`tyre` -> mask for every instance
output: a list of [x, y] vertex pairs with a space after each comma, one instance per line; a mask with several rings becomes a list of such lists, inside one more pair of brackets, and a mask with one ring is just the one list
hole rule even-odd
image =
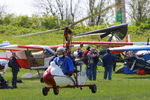
[[58, 95], [59, 93], [59, 89], [57, 88], [53, 88], [53, 91], [55, 95]]
[[46, 87], [45, 86], [42, 90], [43, 95], [46, 96], [47, 96], [49, 89]]
[[94, 85], [91, 85], [90, 88], [92, 93], [96, 93], [97, 91], [97, 87], [94, 83]]

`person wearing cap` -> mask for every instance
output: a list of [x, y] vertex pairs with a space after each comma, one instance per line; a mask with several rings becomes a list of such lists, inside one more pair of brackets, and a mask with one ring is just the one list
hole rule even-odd
[[16, 53], [12, 52], [12, 55], [10, 59], [8, 64], [9, 66], [10, 68], [11, 66], [12, 72], [12, 86], [13, 88], [17, 88], [17, 76], [20, 69], [20, 65], [18, 64], [17, 60], [16, 56], [17, 58]]
[[87, 54], [89, 53], [91, 47], [89, 45], [84, 52], [83, 54], [84, 60], [84, 62], [87, 66], [88, 64], [88, 58]]
[[116, 62], [116, 58], [114, 54], [113, 56], [112, 52], [111, 54], [110, 51], [108, 48], [107, 52], [102, 58], [104, 69], [104, 78], [106, 81], [107, 77], [110, 81], [112, 78], [112, 72], [113, 66], [114, 66]]
[[65, 48], [61, 47], [59, 47], [59, 49], [58, 47], [56, 51], [57, 53], [57, 57], [55, 57], [53, 61], [54, 61], [56, 65], [58, 65], [62, 70], [62, 71], [65, 75], [72, 76], [72, 75], [74, 71], [74, 66], [73, 62], [71, 58], [67, 56], [65, 56]]

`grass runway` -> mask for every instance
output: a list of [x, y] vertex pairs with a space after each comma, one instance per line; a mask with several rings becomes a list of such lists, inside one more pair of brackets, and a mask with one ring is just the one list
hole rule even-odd
[[[90, 89], [88, 88], [83, 88], [83, 90], [78, 89], [80, 88], [66, 89], [60, 89], [60, 92], [58, 96], [54, 95], [52, 90], [49, 91], [48, 96], [43, 96], [42, 93], [42, 88], [46, 85], [41, 83], [40, 83], [39, 79], [22, 79], [23, 81], [23, 83], [18, 84], [18, 88], [16, 89], [1, 89], [0, 92], [0, 100], [150, 100], [150, 75], [141, 76], [137, 75], [131, 75], [117, 74], [113, 73], [113, 80], [109, 81], [110, 80], [103, 80], [103, 69], [104, 68], [100, 67], [98, 68], [99, 72], [97, 75], [97, 81], [88, 81], [87, 79], [87, 84], [94, 83], [96, 84], [98, 89], [96, 94], [91, 93]], [[10, 68], [9, 68], [5, 75], [5, 79], [8, 80], [9, 80], [9, 84], [11, 84], [11, 73]], [[25, 73], [30, 71], [23, 69], [22, 68], [19, 74], [19, 78]], [[32, 72], [35, 73], [35, 71]]]

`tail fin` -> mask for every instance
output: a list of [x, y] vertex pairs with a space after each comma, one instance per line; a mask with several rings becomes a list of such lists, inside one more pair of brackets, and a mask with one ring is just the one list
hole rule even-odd
[[130, 35], [128, 33], [125, 38], [125, 42], [131, 42], [130, 39]]

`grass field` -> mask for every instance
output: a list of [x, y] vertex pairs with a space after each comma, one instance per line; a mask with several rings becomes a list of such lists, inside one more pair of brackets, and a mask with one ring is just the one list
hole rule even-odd
[[[63, 42], [63, 31], [62, 31], [58, 33], [56, 32], [52, 33], [48, 33], [40, 35], [26, 37], [20, 38], [15, 37], [15, 36], [10, 34], [6, 35], [4, 34], [0, 34], [0, 44], [3, 41], [10, 41], [11, 44], [22, 44], [22, 45], [26, 44], [30, 44], [45, 45], [55, 45], [62, 44]], [[134, 33], [130, 34], [132, 32], [127, 32], [129, 33], [131, 38], [131, 42], [147, 42], [147, 38], [149, 38], [150, 36], [150, 30], [148, 31], [146, 31], [145, 34], [140, 34], [142, 35], [138, 34], [140, 35]], [[87, 37], [77, 38], [73, 38], [73, 41], [99, 41], [100, 37], [99, 39], [99, 36], [85, 36]], [[105, 38], [100, 41], [104, 41], [108, 40], [108, 37]]]
[[[88, 81], [87, 79], [87, 84], [94, 83], [96, 84], [98, 89], [97, 93], [93, 94], [89, 89], [90, 88], [83, 88], [83, 90], [78, 89], [80, 88], [70, 89], [60, 89], [60, 93], [58, 96], [54, 95], [52, 90], [50, 90], [48, 96], [43, 96], [41, 91], [45, 84], [40, 83], [39, 79], [22, 79], [23, 81], [23, 83], [18, 84], [18, 89], [12, 89], [0, 90], [0, 100], [150, 100], [150, 94], [149, 96], [150, 86], [150, 75], [141, 76], [137, 75], [131, 75], [117, 74], [113, 74], [113, 80], [109, 81], [110, 80], [103, 80], [103, 68], [99, 66], [98, 70], [97, 81]], [[9, 68], [5, 75], [5, 79], [9, 80], [9, 84], [11, 84], [11, 73], [10, 68]], [[27, 70], [21, 69], [20, 74], [19, 72], [19, 77], [25, 73], [29, 71]]]

